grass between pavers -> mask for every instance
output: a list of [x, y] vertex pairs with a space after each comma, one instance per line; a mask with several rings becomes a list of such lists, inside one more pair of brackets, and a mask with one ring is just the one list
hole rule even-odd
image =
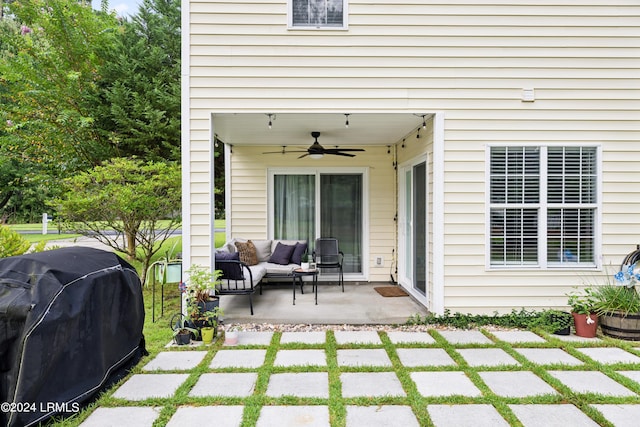
[[[384, 330], [377, 332], [383, 344], [337, 344], [333, 330], [327, 330], [325, 344], [280, 343], [282, 332], [274, 332], [271, 342], [268, 346], [256, 345], [237, 346], [233, 349], [267, 349], [264, 364], [258, 368], [230, 368], [210, 369], [209, 365], [215, 355], [222, 347], [223, 337], [219, 336], [217, 341], [207, 349], [208, 353], [202, 362], [195, 368], [188, 371], [189, 377], [172, 398], [162, 399], [148, 399], [137, 403], [110, 397], [117, 387], [107, 391], [94, 407], [141, 406], [159, 406], [163, 408], [154, 427], [165, 426], [180, 405], [198, 406], [213, 405], [244, 405], [243, 427], [252, 427], [256, 425], [262, 407], [276, 405], [328, 405], [331, 425], [337, 427], [344, 427], [346, 423], [347, 405], [373, 406], [384, 405], [406, 405], [411, 407], [421, 426], [433, 426], [426, 407], [431, 404], [491, 404], [512, 427], [521, 425], [509, 407], [510, 404], [573, 404], [600, 425], [613, 427], [591, 404], [640, 404], [640, 396], [614, 397], [593, 393], [575, 393], [548, 372], [554, 370], [599, 371], [610, 377], [635, 393], [640, 395], [640, 385], [617, 372], [623, 370], [640, 370], [640, 364], [619, 363], [606, 365], [596, 362], [576, 349], [587, 347], [618, 347], [638, 356], [640, 352], [633, 347], [640, 343], [630, 343], [603, 337], [601, 342], [588, 343], [563, 341], [545, 333], [539, 332], [548, 342], [542, 343], [522, 343], [514, 344], [498, 340], [488, 329], [480, 328], [481, 332], [494, 342], [490, 344], [453, 344], [444, 339], [437, 329], [428, 330], [436, 342], [432, 344], [393, 344]], [[479, 373], [492, 371], [530, 371], [550, 385], [559, 394], [547, 394], [521, 398], [497, 396], [483, 381]], [[291, 396], [273, 397], [265, 395], [271, 375], [284, 372], [327, 372], [329, 380], [329, 398], [307, 398]], [[257, 380], [253, 395], [246, 397], [192, 397], [188, 395], [200, 376], [209, 372], [257, 372]], [[392, 396], [376, 397], [343, 397], [340, 374], [348, 372], [395, 372], [405, 392], [405, 397]], [[426, 397], [421, 395], [411, 377], [411, 372], [423, 372], [462, 371], [483, 394], [477, 397], [462, 396]], [[407, 367], [402, 364], [397, 353], [397, 348], [443, 348], [455, 362], [456, 366], [433, 366]], [[369, 367], [339, 366], [337, 356], [339, 349], [377, 349], [384, 348], [392, 363], [392, 367]], [[286, 349], [322, 349], [326, 352], [327, 366], [313, 366], [279, 367], [273, 365], [277, 352]], [[503, 349], [521, 365], [469, 366], [457, 349], [492, 348]], [[534, 364], [513, 348], [560, 348], [584, 363], [577, 366], [562, 364], [540, 365]], [[151, 355], [141, 361], [131, 374], [143, 373], [142, 367], [159, 353], [170, 339], [170, 333], [163, 337], [162, 345], [150, 345]], [[74, 419], [57, 424], [67, 426], [77, 425], [89, 415], [93, 406]], [[190, 351], [193, 349], [173, 348], [170, 351]], [[157, 340], [163, 334], [158, 331]], [[162, 371], [180, 373], [185, 371]]]

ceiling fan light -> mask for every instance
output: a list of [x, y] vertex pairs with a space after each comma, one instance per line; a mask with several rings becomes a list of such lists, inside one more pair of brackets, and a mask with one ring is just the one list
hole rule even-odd
[[319, 153], [313, 153], [315, 154], [310, 154], [309, 157], [313, 159], [319, 159], [323, 158], [323, 154]]

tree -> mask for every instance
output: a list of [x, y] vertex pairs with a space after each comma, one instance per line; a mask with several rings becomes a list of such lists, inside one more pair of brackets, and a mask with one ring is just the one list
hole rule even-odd
[[142, 281], [145, 282], [151, 258], [160, 248], [162, 244], [180, 225], [181, 191], [181, 173], [179, 165], [160, 162], [144, 162], [138, 159], [128, 158], [115, 158], [86, 172], [80, 173], [64, 181], [64, 195], [55, 201], [59, 217], [63, 222], [63, 226], [78, 233], [92, 237], [118, 251], [126, 253], [130, 259], [135, 259], [143, 263]]
[[111, 142], [96, 132], [91, 105], [83, 101], [96, 92], [99, 75], [97, 71], [103, 59], [97, 53], [105, 50], [117, 36], [118, 22], [113, 15], [95, 12], [83, 2], [68, 0], [33, 0], [11, 3], [9, 7], [13, 22], [13, 31], [9, 32], [11, 25], [3, 24], [3, 39], [0, 45], [0, 82], [3, 107], [0, 112], [0, 130], [11, 134], [15, 137], [10, 143], [29, 160], [56, 165], [59, 171], [72, 170], [97, 164], [114, 154]]
[[104, 59], [98, 71], [101, 77], [98, 83], [99, 91], [85, 101], [94, 109], [95, 124], [102, 137], [111, 141], [119, 156], [135, 156], [152, 160], [179, 160], [181, 140], [181, 71], [180, 66], [181, 44], [181, 23], [180, 0], [145, 0], [132, 22], [124, 21], [121, 26], [122, 31], [112, 44], [99, 53]]

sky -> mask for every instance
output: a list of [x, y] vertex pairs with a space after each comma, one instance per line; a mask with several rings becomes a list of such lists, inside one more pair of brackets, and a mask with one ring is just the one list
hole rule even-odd
[[[109, 0], [109, 10], [115, 9], [118, 15], [133, 15], [137, 13], [142, 0]], [[101, 0], [92, 0], [92, 7], [97, 10], [101, 10]]]

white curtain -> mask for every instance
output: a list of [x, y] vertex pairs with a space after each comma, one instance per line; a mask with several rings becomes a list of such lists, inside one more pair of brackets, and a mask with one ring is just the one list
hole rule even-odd
[[306, 239], [312, 245], [315, 238], [315, 175], [274, 175], [274, 239]]

